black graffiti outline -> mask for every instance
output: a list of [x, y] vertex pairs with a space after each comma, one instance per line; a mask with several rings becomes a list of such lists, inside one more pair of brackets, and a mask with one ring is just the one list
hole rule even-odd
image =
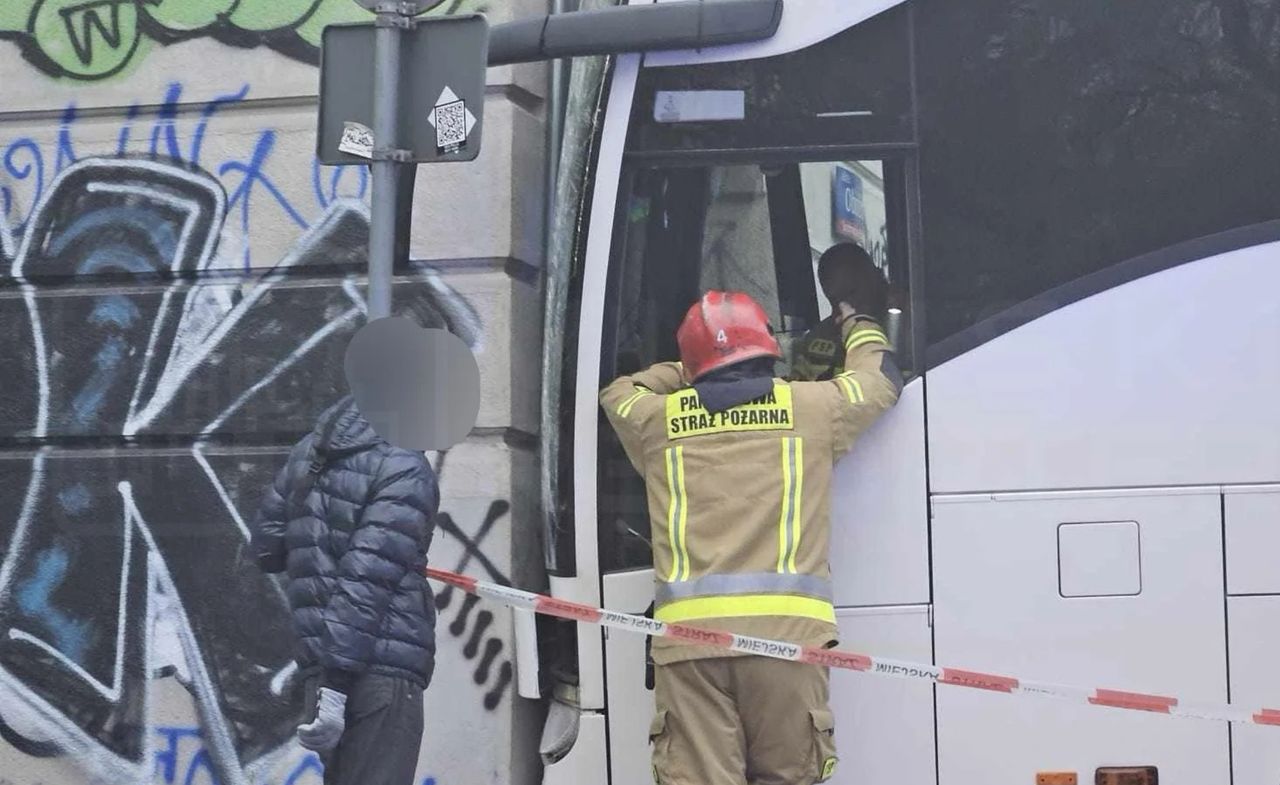
[[[499, 570], [479, 548], [499, 520], [511, 511], [511, 503], [505, 500], [494, 500], [490, 505], [474, 537], [468, 536], [448, 513], [441, 513], [437, 519], [437, 526], [455, 538], [465, 549], [455, 568], [454, 572], [463, 573], [473, 558], [480, 562], [493, 581], [505, 586], [511, 586], [510, 579]], [[482, 655], [472, 676], [477, 687], [488, 683], [495, 662], [502, 652], [503, 642], [494, 636], [484, 641]], [[496, 709], [514, 678], [514, 667], [510, 660], [505, 660], [498, 666], [496, 680], [484, 698], [484, 707], [490, 711]], [[472, 661], [480, 653], [481, 640], [495, 619], [492, 611], [482, 610], [477, 613], [471, 637], [462, 650], [465, 658]], [[464, 595], [463, 601], [448, 629], [451, 635], [460, 639], [465, 634], [472, 609], [477, 606], [478, 598], [473, 595]], [[449, 608], [456, 589], [449, 585], [435, 597], [438, 612]]]
[[[149, 769], [150, 763], [145, 753], [139, 763], [133, 763], [126, 758], [112, 758], [112, 751], [104, 747], [59, 709], [51, 706], [32, 693], [20, 693], [28, 705], [40, 704], [38, 708], [41, 722], [51, 728], [58, 741], [57, 748], [62, 753], [79, 751], [87, 753], [102, 751], [107, 757], [99, 756], [100, 765], [130, 780], [136, 768]], [[115, 173], [134, 170], [148, 172], [164, 170], [185, 177], [200, 177], [220, 188], [213, 179], [202, 173], [198, 175], [188, 167], [152, 159], [103, 158], [84, 160], [62, 174], [68, 176], [71, 171], [97, 167], [102, 167]], [[209, 464], [204, 452], [205, 443], [198, 437], [191, 449], [191, 456], [199, 466], [189, 470], [197, 476], [202, 470], [225, 509], [226, 517], [219, 522], [233, 521], [242, 532], [248, 531], [226, 487]], [[250, 768], [272, 755], [270, 750], [261, 757], [240, 761], [235, 750], [229, 750], [224, 742], [221, 753], [217, 750], [218, 742], [213, 740], [209, 745], [219, 780], [227, 785], [244, 782]], [[0, 247], [12, 267], [11, 275], [24, 291], [23, 301], [30, 303], [34, 297], [35, 285], [24, 278], [25, 249], [31, 244], [30, 234], [23, 237], [23, 249], [14, 250], [15, 243], [6, 226], [0, 226]], [[445, 318], [454, 320], [461, 319], [479, 330], [478, 315], [473, 313], [468, 304], [457, 313], [458, 304], [447, 300], [449, 295], [458, 296], [433, 273], [426, 273], [421, 278], [430, 284], [434, 306], [443, 309]], [[32, 476], [24, 506], [26, 510], [47, 494], [43, 477], [49, 452], [47, 447], [40, 447], [32, 465]], [[468, 555], [464, 559], [479, 558], [495, 578], [502, 575], [479, 549], [479, 541], [471, 539], [449, 518], [443, 527], [450, 535], [459, 539]], [[49, 372], [42, 358], [38, 365], [42, 400], [37, 416], [38, 421], [37, 435], [43, 438], [48, 435], [50, 397], [47, 389]], [[172, 367], [167, 363], [159, 363], [163, 368], [159, 376], [168, 377], [181, 387], [189, 384], [200, 363], [190, 365], [179, 363]], [[367, 228], [367, 208], [360, 204], [340, 201], [329, 205], [329, 212], [313, 225], [318, 231], [332, 215], [344, 210], [353, 211], [363, 218]], [[198, 354], [206, 351], [206, 343], [221, 344], [231, 332], [221, 330], [224, 324], [218, 324], [215, 328], [195, 339], [195, 344], [190, 349]], [[200, 659], [199, 649], [203, 646], [189, 622], [185, 622], [185, 628], [194, 644], [194, 649], [188, 651], [185, 639], [183, 655], [189, 668], [196, 669], [200, 663], [192, 663], [192, 658]], [[256, 284], [255, 291], [265, 292], [283, 277], [278, 274], [283, 262], [277, 268], [255, 276]], [[26, 739], [12, 727], [7, 725], [2, 728], [4, 737], [17, 736], [32, 751], [53, 752], [51, 747], [41, 747], [43, 740]], [[491, 504], [490, 515], [482, 529], [486, 535], [497, 521], [510, 507], [509, 501]], [[188, 299], [185, 303], [173, 302], [174, 311], [162, 317], [168, 320], [178, 319], [181, 325], [189, 313], [192, 300]], [[197, 697], [197, 709], [203, 725], [208, 728], [209, 710], [209, 696], [213, 694], [206, 684], [204, 697]], [[488, 667], [501, 648], [501, 642], [490, 640], [485, 647], [487, 652], [495, 650], [493, 644], [497, 642], [497, 650], [486, 658], [483, 675], [478, 671], [477, 685], [488, 680]], [[11, 692], [23, 686], [21, 680], [0, 669], [0, 682]], [[33, 321], [32, 328], [39, 335], [42, 329], [40, 325], [45, 317], [40, 309], [34, 308], [28, 312]], [[286, 258], [295, 260], [298, 255], [297, 247], [323, 233], [308, 232], [295, 243], [295, 250]], [[136, 419], [141, 413], [143, 422], [135, 423], [135, 427], [146, 428], [152, 423], [143, 406], [143, 413], [131, 412], [127, 419]], [[202, 251], [202, 260], [195, 265], [202, 269], [210, 263], [213, 246], [209, 245]], [[362, 300], [358, 291], [347, 281], [341, 287], [353, 301]], [[147, 543], [137, 550], [150, 554], [157, 554], [154, 540], [146, 536]], [[52, 202], [58, 189], [52, 187], [37, 209], [43, 209]], [[147, 527], [140, 513], [133, 507], [134, 516], [145, 533]], [[485, 705], [491, 708], [497, 704], [493, 692], [485, 698]], [[235, 308], [225, 315], [224, 320], [237, 313], [244, 313]], [[177, 596], [171, 582], [165, 593]], [[160, 409], [171, 408], [174, 404], [167, 400]], [[288, 674], [283, 671], [277, 677], [284, 676], [284, 681], [288, 681]], [[144, 688], [148, 693], [151, 685], [148, 678]], [[278, 367], [278, 363], [268, 371], [268, 377]], [[16, 542], [10, 542], [11, 552], [15, 552]], [[230, 405], [232, 409], [242, 401], [238, 399]], [[152, 741], [144, 736], [144, 748]], [[359, 302], [354, 310], [357, 314], [361, 312]], [[128, 493], [131, 501], [133, 492], [131, 484]], [[225, 218], [220, 211], [219, 223]], [[292, 358], [286, 358], [282, 363], [289, 363]], [[505, 682], [496, 689], [505, 689]], [[152, 416], [159, 416], [162, 412], [156, 411]], [[149, 393], [155, 398], [154, 387]], [[40, 347], [44, 346], [43, 341], [37, 341]], [[183, 682], [191, 687], [188, 679]], [[274, 679], [272, 689], [276, 692]]]
[[[132, 499], [132, 485], [124, 482], [119, 490], [127, 502], [124, 513], [122, 565], [115, 684], [103, 696], [113, 716], [133, 704], [145, 717], [151, 689], [149, 647], [152, 618], [152, 559], [164, 560]], [[101, 191], [142, 194], [154, 189], [184, 182], [211, 192], [212, 202], [191, 201], [184, 206], [192, 216], [205, 212], [205, 222], [220, 225], [225, 215], [225, 197], [219, 184], [206, 174], [156, 160], [114, 158], [84, 160], [64, 170], [37, 209], [40, 216], [50, 209], [65, 186], [75, 193], [92, 191], [95, 183]], [[136, 762], [91, 734], [61, 708], [51, 705], [19, 677], [0, 667], [1, 682], [37, 712], [56, 736], [59, 749], [86, 751], [103, 771], [131, 778], [150, 769], [149, 736], [140, 728], [136, 742], [139, 756]], [[207, 673], [201, 644], [180, 607], [179, 639], [188, 670], [195, 676], [182, 682], [192, 692], [221, 781], [234, 784], [247, 781], [230, 737], [229, 720], [220, 715], [215, 689]], [[47, 436], [50, 400], [48, 360], [45, 356], [44, 326], [45, 314], [36, 304], [35, 289], [27, 280], [29, 258], [40, 221], [33, 221], [13, 262], [12, 278], [23, 283], [36, 348], [41, 400], [37, 416], [36, 437]], [[36, 502], [44, 495], [49, 452], [45, 446], [34, 459], [30, 486], [0, 573], [0, 591], [12, 577], [13, 562], [24, 548]], [[163, 299], [151, 327], [148, 346], [155, 344], [163, 323], [181, 318], [170, 306], [172, 296], [185, 291], [179, 281], [165, 287]], [[211, 260], [216, 245], [211, 239], [202, 244], [198, 241], [189, 247], [196, 260], [186, 260], [186, 267], [203, 268]], [[37, 637], [10, 630], [8, 637], [41, 648], [49, 648]], [[147, 541], [129, 548], [136, 527]], [[149, 362], [144, 364], [138, 375], [139, 385], [148, 374]], [[167, 594], [177, 595], [170, 578]], [[217, 236], [213, 227], [202, 236]], [[146, 562], [135, 563], [134, 552]], [[144, 586], [133, 586], [138, 579], [146, 582]], [[48, 653], [61, 660], [54, 649]]]
[[41, 758], [50, 758], [57, 757], [62, 754], [61, 748], [56, 743], [32, 740], [14, 730], [0, 716], [0, 738], [20, 752], [30, 757]]

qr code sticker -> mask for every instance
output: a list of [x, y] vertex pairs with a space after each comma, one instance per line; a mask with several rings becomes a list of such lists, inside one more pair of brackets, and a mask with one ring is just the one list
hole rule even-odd
[[436, 118], [437, 145], [441, 150], [461, 147], [466, 141], [467, 137], [465, 101], [460, 100], [439, 106], [435, 108]]

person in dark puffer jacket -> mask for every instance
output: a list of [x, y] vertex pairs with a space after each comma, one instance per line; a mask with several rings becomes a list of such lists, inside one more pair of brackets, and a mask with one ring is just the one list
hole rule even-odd
[[381, 439], [349, 396], [322, 416], [313, 432], [298, 443], [266, 494], [254, 528], [252, 546], [260, 567], [268, 573], [284, 573], [297, 641], [297, 661], [306, 685], [309, 722], [298, 729], [303, 746], [321, 753], [327, 785], [408, 785], [413, 781], [423, 730], [423, 694], [433, 675], [435, 650], [435, 609], [432, 593], [423, 572], [440, 498], [436, 476], [424, 454], [398, 448]]

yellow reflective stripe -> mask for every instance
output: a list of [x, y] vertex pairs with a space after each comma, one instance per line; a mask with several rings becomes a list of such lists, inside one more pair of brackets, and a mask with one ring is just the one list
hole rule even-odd
[[655, 619], [667, 623], [679, 623], [704, 619], [769, 616], [783, 616], [808, 618], [834, 624], [836, 620], [833, 605], [828, 601], [813, 598], [787, 595], [736, 595], [730, 596], [696, 598], [678, 601], [656, 608]]
[[681, 573], [680, 551], [677, 536], [677, 524], [680, 514], [681, 500], [677, 492], [677, 472], [676, 468], [677, 448], [668, 448], [665, 452], [665, 458], [669, 497], [668, 524], [668, 538], [672, 552], [672, 568], [667, 582], [674, 582], [678, 580]]
[[803, 439], [799, 437], [790, 437], [782, 440], [782, 473], [783, 477], [782, 492], [782, 508], [779, 525], [779, 558], [777, 566], [777, 573], [796, 573], [796, 555], [799, 544], [803, 486]]
[[655, 394], [651, 391], [646, 389], [641, 389], [637, 388], [637, 392], [632, 396], [624, 401], [617, 410], [617, 413], [624, 418], [629, 416], [636, 402], [646, 396]]
[[855, 390], [850, 379], [843, 376], [837, 376], [836, 381], [844, 388], [846, 396], [852, 403], [858, 403], [859, 401]]
[[781, 573], [785, 571], [789, 550], [790, 523], [789, 518], [793, 478], [790, 467], [790, 439], [784, 438], [780, 440], [781, 449], [782, 491], [780, 515], [778, 529], [779, 552], [776, 572]]
[[887, 338], [885, 333], [881, 330], [877, 328], [863, 328], [854, 330], [846, 337], [844, 342], [847, 347], [856, 340], [864, 338], [876, 338], [887, 343]]
[[803, 521], [804, 458], [803, 453], [803, 438], [797, 437], [794, 440], [794, 487], [793, 520], [794, 536], [788, 565], [790, 573], [797, 574], [796, 558], [800, 545]]
[[676, 453], [676, 488], [680, 499], [679, 512], [679, 545], [683, 567], [680, 580], [687, 581], [690, 577], [691, 570], [687, 539], [688, 501], [685, 483], [685, 475], [683, 459], [683, 446], [675, 447]]
[[630, 405], [643, 396], [644, 392], [636, 392], [629, 398], [625, 400], [619, 406], [616, 411], [617, 414], [624, 417], [629, 410]]
[[887, 337], [880, 330], [861, 330], [851, 333], [845, 343], [846, 351], [850, 351], [855, 348], [868, 344], [874, 343], [888, 345]]
[[851, 371], [836, 377], [840, 380], [851, 384], [856, 397], [852, 398], [853, 402], [857, 403], [865, 401], [865, 395], [859, 381], [853, 375]]

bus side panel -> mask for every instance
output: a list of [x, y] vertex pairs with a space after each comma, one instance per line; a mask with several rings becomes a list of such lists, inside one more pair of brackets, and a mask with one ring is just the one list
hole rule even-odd
[[916, 379], [905, 388], [897, 405], [861, 437], [851, 453], [837, 464], [831, 498], [831, 564], [836, 607], [860, 607], [886, 605], [921, 604], [929, 603], [928, 520], [925, 448], [924, 383]]
[[[1263, 707], [1280, 708], [1280, 673], [1275, 666], [1275, 652], [1280, 649], [1280, 574], [1275, 568], [1276, 554], [1280, 552], [1280, 485], [1227, 488], [1224, 497], [1226, 565], [1231, 700], [1255, 709]], [[1280, 773], [1280, 727], [1239, 725], [1233, 728], [1233, 781], [1238, 784], [1275, 781]]]
[[[1231, 670], [1231, 693], [1233, 701], [1240, 701], [1252, 706], [1280, 707], [1280, 676], [1276, 670], [1276, 652], [1280, 647], [1280, 596], [1232, 597], [1228, 598]], [[1233, 728], [1233, 772], [1236, 785], [1275, 782], [1280, 774], [1280, 728], [1271, 726], [1241, 725]]]
[[1226, 489], [1224, 495], [1225, 528], [1224, 541], [1227, 570], [1227, 594], [1232, 595], [1280, 595], [1280, 570], [1276, 570], [1276, 556], [1280, 551], [1280, 485], [1265, 486], [1246, 486]]
[[[939, 665], [1059, 684], [1173, 696], [1188, 702], [1226, 702], [1226, 625], [1223, 594], [1221, 495], [1214, 489], [1173, 489], [1145, 494], [978, 495], [935, 499], [933, 522], [936, 656]], [[1158, 766], [1160, 781], [1226, 785], [1230, 782], [1227, 725], [1020, 695], [1015, 696], [938, 686], [939, 781], [947, 785], [1016, 785], [1033, 782], [1040, 771], [1076, 771], [1085, 782], [1099, 766]]]
[[[835, 735], [840, 763], [829, 785], [862, 785], [870, 783], [899, 783], [915, 785], [932, 785], [936, 783], [933, 686], [924, 682], [881, 678], [839, 669], [831, 675], [831, 709], [835, 718]], [[842, 649], [869, 653], [906, 661], [929, 662], [932, 657], [932, 635], [928, 605], [916, 605], [881, 608], [839, 609], [837, 613]]]
[[[607, 665], [608, 734], [610, 749], [610, 785], [650, 785], [654, 782], [649, 731], [655, 708], [655, 694], [646, 684], [646, 658], [648, 654], [648, 639], [642, 634], [606, 629], [605, 634], [605, 657]], [[603, 581], [605, 606], [611, 610], [643, 616], [654, 602], [654, 570], [646, 569], [604, 575]]]
[[1280, 243], [1268, 243], [1203, 259], [1149, 275], [1068, 305], [999, 337], [929, 372], [930, 477], [934, 493], [1129, 487], [1272, 482], [1280, 478], [1280, 406], [1280, 361], [1276, 361], [1280, 334]]

